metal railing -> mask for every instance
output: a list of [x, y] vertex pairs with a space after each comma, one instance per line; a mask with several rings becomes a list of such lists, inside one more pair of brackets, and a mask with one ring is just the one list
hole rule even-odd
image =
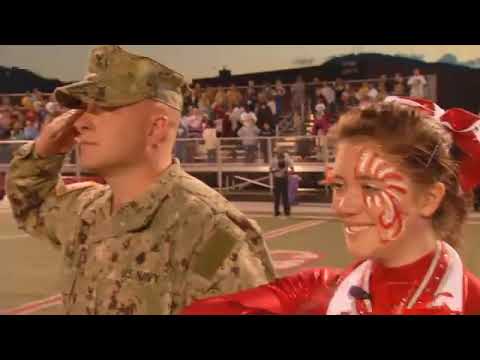
[[[334, 149], [325, 136], [318, 137], [308, 136], [285, 136], [280, 137], [226, 138], [218, 138], [216, 142], [205, 140], [201, 138], [183, 139], [178, 139], [173, 150], [173, 155], [179, 159], [186, 171], [193, 173], [203, 172], [217, 174], [217, 188], [223, 190], [239, 186], [239, 184], [230, 184], [230, 180], [239, 180], [263, 187], [272, 188], [273, 178], [269, 171], [275, 152], [280, 149], [287, 153], [294, 163], [304, 172], [323, 172], [327, 163], [332, 162], [334, 155]], [[30, 141], [0, 141], [0, 172], [7, 172], [15, 150]], [[90, 175], [83, 171], [78, 161], [79, 155], [79, 150], [76, 146], [74, 151], [67, 155], [62, 170], [62, 174], [73, 174], [77, 177], [84, 175]], [[242, 173], [263, 173], [260, 177], [249, 179]], [[230, 174], [227, 179], [225, 174]], [[269, 183], [263, 183], [266, 179]]]

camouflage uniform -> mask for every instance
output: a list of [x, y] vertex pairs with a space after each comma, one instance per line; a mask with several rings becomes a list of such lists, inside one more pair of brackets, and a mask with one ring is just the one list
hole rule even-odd
[[59, 177], [63, 156], [41, 160], [34, 154], [34, 144], [26, 144], [15, 154], [7, 180], [7, 190], [16, 220], [21, 228], [34, 237], [49, 239], [57, 247], [63, 247], [64, 257], [63, 295], [67, 314], [173, 314], [196, 299], [258, 286], [274, 279], [274, 270], [258, 225], [247, 218], [215, 191], [183, 171], [178, 163], [173, 164], [155, 183], [142, 198], [125, 206], [112, 216], [111, 211], [112, 194], [109, 187], [94, 183], [84, 183], [65, 186]]
[[[7, 179], [7, 191], [15, 217], [20, 227], [32, 236], [49, 240], [63, 251], [64, 257], [62, 293], [67, 314], [176, 314], [185, 306], [197, 299], [258, 286], [274, 279], [274, 270], [258, 225], [248, 219], [219, 194], [183, 171], [176, 161], [161, 175], [141, 198], [127, 204], [115, 213], [111, 210], [112, 194], [109, 186], [92, 183], [65, 185], [59, 176], [65, 156], [59, 156], [43, 159], [37, 156], [32, 142], [16, 151]], [[97, 73], [83, 82], [56, 90], [57, 99], [68, 107], [82, 106], [85, 102], [94, 101], [105, 106], [123, 106], [147, 98], [153, 98], [177, 109], [181, 109], [181, 98], [177, 96], [181, 84], [180, 77], [153, 60], [129, 54], [117, 47], [96, 48], [92, 53], [90, 70]]]

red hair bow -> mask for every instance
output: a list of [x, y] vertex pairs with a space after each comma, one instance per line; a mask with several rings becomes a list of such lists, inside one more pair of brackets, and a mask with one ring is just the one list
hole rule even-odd
[[480, 184], [480, 116], [459, 108], [453, 108], [446, 111], [430, 100], [419, 98], [390, 96], [384, 100], [388, 103], [395, 103], [420, 109], [428, 115], [441, 122], [441, 124], [449, 130], [455, 143], [464, 153], [464, 157], [461, 161], [459, 172], [460, 181], [463, 191], [468, 192]]

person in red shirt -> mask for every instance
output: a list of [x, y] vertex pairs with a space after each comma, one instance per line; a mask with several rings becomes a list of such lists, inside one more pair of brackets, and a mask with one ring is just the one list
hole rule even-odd
[[274, 315], [297, 314], [342, 315], [372, 314], [409, 315], [480, 314], [480, 280], [467, 270], [456, 250], [461, 241], [461, 230], [467, 218], [467, 206], [463, 194], [479, 183], [478, 163], [473, 170], [471, 159], [480, 160], [480, 144], [476, 140], [480, 134], [480, 117], [462, 110], [454, 109], [445, 112], [429, 101], [404, 98], [390, 98], [383, 103], [353, 110], [341, 117], [331, 134], [337, 145], [336, 161], [333, 167], [331, 185], [334, 190], [332, 207], [343, 224], [347, 250], [358, 260], [346, 270], [326, 268], [308, 270], [261, 287], [233, 294], [198, 301], [183, 310], [184, 315], [207, 314], [267, 314]]

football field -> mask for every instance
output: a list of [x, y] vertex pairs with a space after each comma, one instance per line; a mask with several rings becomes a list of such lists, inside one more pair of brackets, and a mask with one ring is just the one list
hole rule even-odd
[[[50, 243], [31, 238], [17, 229], [8, 206], [3, 206], [0, 210], [0, 262], [2, 266], [0, 273], [0, 309], [2, 313], [19, 314], [62, 314], [62, 309], [59, 294], [59, 279], [61, 272], [61, 254]], [[306, 268], [322, 266], [345, 267], [352, 261], [346, 250], [343, 240], [343, 226], [327, 211], [315, 211], [298, 213], [291, 218], [274, 218], [269, 214], [250, 210], [246, 212], [261, 225], [279, 275], [287, 275]], [[471, 213], [465, 232], [465, 243], [461, 253], [468, 268], [480, 277], [480, 214]]]

